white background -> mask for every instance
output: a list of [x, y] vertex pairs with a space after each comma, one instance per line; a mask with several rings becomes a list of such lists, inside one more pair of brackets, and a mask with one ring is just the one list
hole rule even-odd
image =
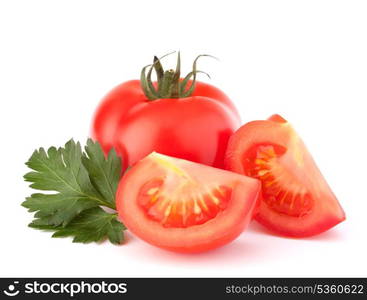
[[[0, 276], [297, 276], [367, 276], [367, 220], [366, 165], [367, 149], [366, 118], [367, 86], [367, 1], [361, 1], [123, 1], [9, 1], [0, 2], [0, 179], [1, 188], [0, 211]], [[32, 216], [20, 204], [31, 191], [21, 177], [27, 170], [24, 163], [36, 147], [61, 146], [71, 137], [84, 142], [88, 136], [91, 116], [98, 102], [105, 93], [120, 82], [138, 77], [141, 67], [149, 63], [155, 54], [162, 55], [173, 50], [181, 50], [184, 65], [188, 71], [195, 56], [204, 52], [220, 57], [220, 62], [203, 57], [198, 66], [212, 74], [211, 82], [226, 92], [238, 107], [245, 122], [255, 119], [263, 119], [274, 113], [279, 113], [292, 122], [305, 141], [347, 214], [347, 220], [328, 232], [313, 238], [294, 240], [269, 235], [255, 223], [233, 243], [220, 249], [197, 255], [186, 255], [171, 253], [149, 246], [127, 233], [126, 245], [114, 246], [108, 243], [83, 245], [71, 243], [70, 239], [50, 239], [51, 234], [27, 228]]]

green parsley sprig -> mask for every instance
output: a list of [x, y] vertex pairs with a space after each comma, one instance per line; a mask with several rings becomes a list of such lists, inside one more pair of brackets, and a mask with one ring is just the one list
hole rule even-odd
[[73, 237], [73, 242], [80, 242], [85, 243], [102, 241], [108, 238], [111, 243], [118, 244], [122, 243], [124, 239], [123, 231], [127, 228], [117, 219], [117, 212], [109, 213], [104, 208], [115, 210], [115, 195], [121, 175], [122, 166], [121, 160], [113, 149], [105, 156], [99, 143], [88, 139], [83, 152], [80, 142], [76, 143], [72, 140], [68, 141], [65, 146], [60, 148], [50, 147], [47, 151], [43, 148], [36, 150], [25, 164], [33, 170], [24, 175], [25, 181], [31, 182], [30, 187], [42, 191], [48, 191], [53, 193], [34, 193], [21, 204], [31, 212], [35, 212], [34, 220], [28, 225], [33, 228], [54, 231], [53, 237], [62, 237], [69, 236]]

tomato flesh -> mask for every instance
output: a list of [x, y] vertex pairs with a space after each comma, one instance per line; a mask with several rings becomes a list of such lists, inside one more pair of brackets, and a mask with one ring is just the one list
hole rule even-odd
[[254, 121], [244, 125], [231, 137], [226, 155], [226, 168], [232, 171], [252, 177], [261, 181], [261, 200], [255, 219], [272, 231], [278, 234], [295, 237], [303, 237], [315, 235], [331, 228], [345, 219], [344, 211], [322, 175], [304, 144], [292, 127], [285, 119], [277, 114], [265, 121]]
[[311, 193], [293, 176], [292, 172], [288, 171], [278, 160], [279, 156], [283, 155], [287, 151], [283, 146], [267, 144], [265, 145], [259, 145], [255, 146], [245, 153], [243, 162], [246, 171], [245, 174], [258, 179], [262, 182], [262, 190], [263, 200], [270, 208], [279, 213], [297, 217], [301, 217], [309, 214], [312, 210], [314, 200]]
[[233, 240], [244, 230], [252, 218], [257, 199], [260, 192], [260, 181], [251, 178], [223, 170], [180, 159], [170, 157], [155, 153], [153, 153], [140, 161], [123, 176], [118, 189], [116, 203], [120, 218], [130, 231], [142, 239], [153, 245], [166, 249], [181, 252], [197, 252], [209, 250], [223, 245]]
[[[227, 207], [228, 202], [231, 198], [231, 188], [224, 186], [207, 187], [207, 191], [202, 192], [195, 184], [188, 183], [186, 186], [179, 186], [169, 195], [163, 192], [164, 188], [163, 184], [164, 180], [154, 180], [153, 183], [149, 182], [143, 186], [138, 197], [138, 202], [145, 211], [148, 217], [160, 223], [165, 227], [184, 228], [204, 223], [213, 218]], [[179, 196], [183, 194], [189, 195], [183, 199]]]

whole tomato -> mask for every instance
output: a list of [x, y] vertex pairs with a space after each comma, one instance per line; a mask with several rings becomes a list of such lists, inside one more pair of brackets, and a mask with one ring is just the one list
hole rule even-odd
[[[95, 113], [92, 125], [92, 137], [100, 143], [106, 154], [113, 147], [122, 158], [125, 167], [132, 165], [153, 151], [172, 156], [220, 168], [224, 168], [224, 156], [229, 138], [240, 125], [240, 117], [235, 107], [231, 101], [222, 91], [211, 85], [196, 81], [196, 63], [199, 56], [194, 60], [193, 69], [185, 78], [180, 78], [180, 57], [178, 53], [177, 67], [175, 71], [171, 70], [164, 71], [159, 59], [155, 56], [153, 64], [143, 68], [140, 80], [131, 80], [117, 86], [103, 98]], [[158, 76], [156, 82], [151, 82], [151, 76], [153, 69]]]

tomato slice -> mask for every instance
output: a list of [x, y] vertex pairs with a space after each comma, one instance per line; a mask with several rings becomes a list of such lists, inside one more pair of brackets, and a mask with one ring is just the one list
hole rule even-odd
[[327, 230], [346, 219], [345, 214], [338, 201], [322, 175], [309, 152], [298, 135], [289, 123], [279, 115], [274, 115], [267, 120], [250, 122], [241, 127], [231, 138], [227, 149], [225, 165], [227, 169], [242, 174], [258, 179], [262, 182], [261, 201], [255, 219], [272, 231], [282, 235], [294, 237], [305, 237], [315, 235]]
[[138, 237], [153, 245], [166, 249], [181, 252], [197, 252], [209, 250], [223, 245], [235, 239], [246, 227], [252, 218], [256, 202], [262, 186], [258, 180], [231, 172], [172, 157], [167, 156], [153, 152], [125, 173], [118, 187], [116, 204], [119, 216], [128, 229]]

